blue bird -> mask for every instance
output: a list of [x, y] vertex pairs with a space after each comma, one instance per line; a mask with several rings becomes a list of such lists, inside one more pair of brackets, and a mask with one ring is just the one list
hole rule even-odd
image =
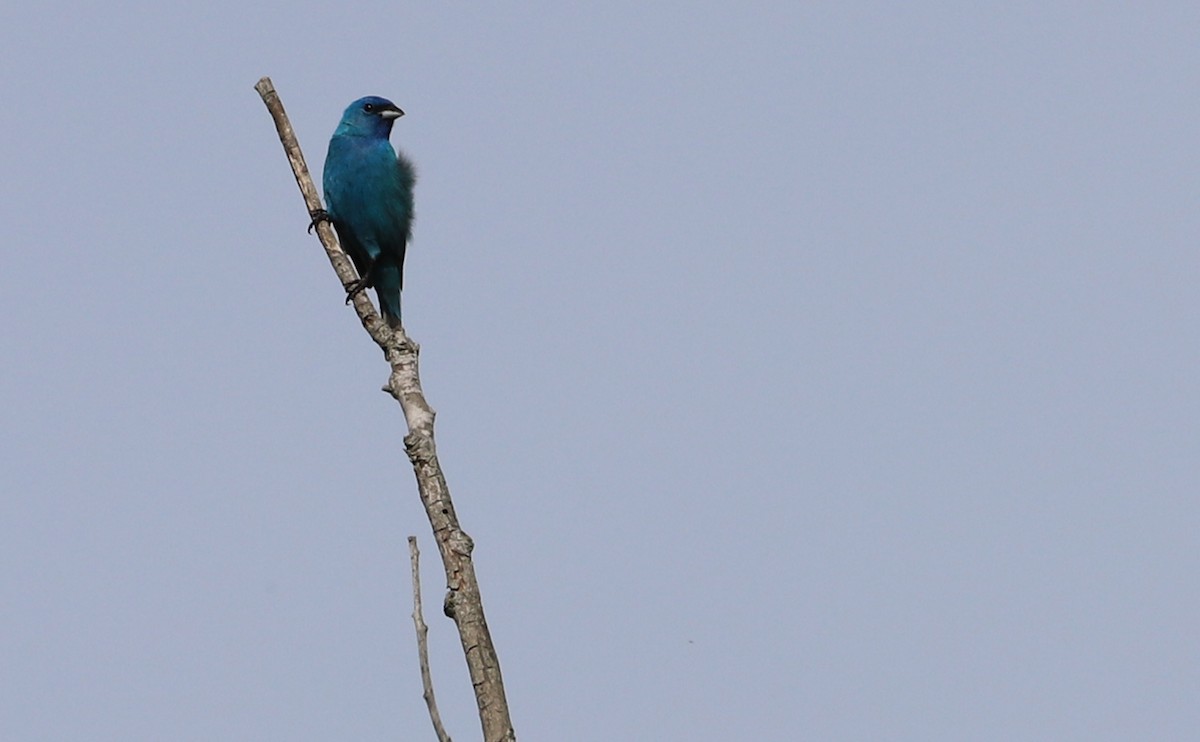
[[365, 288], [375, 288], [383, 317], [391, 328], [401, 327], [400, 295], [403, 282], [403, 264], [406, 247], [411, 235], [415, 170], [405, 156], [393, 149], [389, 139], [394, 121], [404, 114], [402, 110], [384, 98], [369, 96], [355, 101], [347, 107], [331, 139], [324, 167], [323, 182], [327, 213], [314, 215], [314, 221], [325, 218], [332, 222], [343, 248], [353, 261], [360, 278], [347, 287], [347, 302]]

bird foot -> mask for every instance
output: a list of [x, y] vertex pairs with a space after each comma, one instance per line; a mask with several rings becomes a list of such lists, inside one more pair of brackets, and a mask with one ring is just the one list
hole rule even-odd
[[348, 306], [358, 294], [368, 287], [368, 279], [364, 277], [356, 280], [344, 286], [347, 293], [345, 302]]
[[323, 209], [316, 209], [310, 213], [311, 220], [307, 230], [311, 234], [314, 228], [322, 221], [333, 224], [333, 220], [328, 212]]

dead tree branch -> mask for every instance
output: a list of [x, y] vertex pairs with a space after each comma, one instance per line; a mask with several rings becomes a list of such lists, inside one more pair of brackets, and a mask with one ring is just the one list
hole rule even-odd
[[419, 569], [419, 552], [416, 537], [410, 535], [408, 539], [412, 576], [414, 609], [412, 615], [417, 637], [418, 653], [423, 689], [423, 695], [439, 742], [452, 742], [442, 723], [436, 702], [429, 663], [427, 638], [428, 628], [424, 621], [421, 597]]
[[[474, 542], [460, 526], [437, 458], [434, 436], [434, 412], [425, 399], [418, 375], [419, 346], [401, 330], [391, 330], [375, 310], [366, 292], [358, 292], [352, 303], [365, 330], [381, 349], [391, 369], [385, 389], [401, 406], [409, 431], [403, 440], [417, 479], [419, 495], [428, 516], [445, 570], [448, 591], [444, 605], [445, 613], [456, 622], [475, 694], [485, 742], [515, 741], [498, 660], [485, 619], [481, 597], [471, 557]], [[272, 117], [310, 216], [315, 214], [323, 207], [280, 99], [269, 78], [263, 77], [255, 86]], [[358, 278], [352, 264], [340, 247], [331, 224], [321, 220], [316, 227], [321, 242], [342, 286], [346, 286]]]

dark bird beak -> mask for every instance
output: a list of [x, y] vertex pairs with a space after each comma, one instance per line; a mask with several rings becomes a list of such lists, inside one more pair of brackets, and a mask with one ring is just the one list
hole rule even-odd
[[384, 109], [379, 112], [380, 117], [386, 119], [396, 119], [404, 115], [403, 111], [397, 107], [393, 106], [393, 107]]

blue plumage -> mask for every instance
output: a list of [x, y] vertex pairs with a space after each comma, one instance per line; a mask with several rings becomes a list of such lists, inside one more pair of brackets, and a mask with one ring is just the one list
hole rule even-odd
[[361, 279], [348, 289], [350, 296], [366, 287], [375, 287], [382, 315], [391, 327], [401, 327], [400, 294], [403, 282], [403, 264], [406, 246], [411, 234], [415, 172], [412, 164], [392, 147], [389, 138], [394, 120], [404, 112], [384, 98], [369, 96], [357, 100], [345, 109], [340, 123], [331, 138], [323, 174], [323, 182], [327, 211], [343, 248], [353, 261]]

